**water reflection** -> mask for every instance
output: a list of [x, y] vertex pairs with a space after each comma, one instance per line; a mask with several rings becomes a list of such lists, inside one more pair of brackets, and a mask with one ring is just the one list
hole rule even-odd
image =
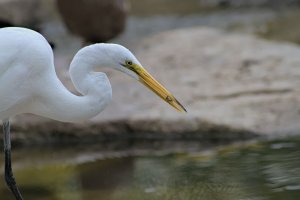
[[[54, 200], [82, 200], [86, 199], [93, 200], [103, 199], [108, 200], [137, 200], [144, 199], [155, 200], [168, 199], [183, 200], [194, 199], [217, 200], [260, 199], [297, 199], [300, 195], [300, 163], [299, 159], [300, 153], [300, 138], [294, 138], [288, 141], [276, 141], [256, 144], [245, 147], [229, 147], [204, 152], [195, 150], [167, 155], [155, 156], [150, 152], [136, 156], [120, 153], [123, 151], [109, 152], [96, 148], [79, 147], [55, 149], [25, 149], [14, 152], [14, 159], [15, 174], [25, 199]], [[0, 193], [1, 199], [12, 199], [12, 196], [1, 180], [0, 185]], [[81, 159], [86, 157], [90, 159]]]

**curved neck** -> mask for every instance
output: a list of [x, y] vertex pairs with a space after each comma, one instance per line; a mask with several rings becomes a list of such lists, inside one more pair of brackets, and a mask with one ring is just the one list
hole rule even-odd
[[101, 73], [96, 73], [97, 69], [103, 67], [110, 67], [111, 61], [109, 58], [106, 54], [106, 50], [103, 44], [95, 44], [83, 48], [80, 50], [78, 52], [74, 57], [70, 65], [69, 74], [70, 72], [70, 77], [77, 91], [84, 95], [88, 94], [89, 91], [95, 82], [96, 74], [100, 74]]
[[[44, 82], [46, 81], [49, 87], [44, 89], [44, 99], [42, 96], [42, 101], [34, 102], [35, 106], [32, 106], [40, 108], [35, 110], [34, 114], [65, 122], [78, 122], [87, 120], [95, 116], [101, 112], [111, 100], [112, 93], [109, 81], [105, 74], [94, 70], [102, 61], [95, 56], [95, 52], [90, 48], [84, 48], [76, 54], [71, 63], [69, 71], [70, 73], [70, 77], [75, 87], [83, 96], [77, 96], [68, 91], [57, 77], [55, 72], [50, 76], [48, 75], [40, 79]], [[37, 106], [35, 105], [39, 102], [41, 105]]]

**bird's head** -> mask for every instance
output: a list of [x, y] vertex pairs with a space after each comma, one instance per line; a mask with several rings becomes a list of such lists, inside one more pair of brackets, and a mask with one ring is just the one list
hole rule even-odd
[[152, 76], [140, 63], [134, 55], [126, 48], [120, 45], [114, 44], [106, 44], [108, 48], [106, 48], [106, 54], [113, 60], [112, 63], [114, 63], [112, 67], [132, 77], [140, 82], [150, 89], [165, 101], [176, 109], [181, 112], [186, 112], [186, 110], [172, 94], [163, 86], [156, 80]]

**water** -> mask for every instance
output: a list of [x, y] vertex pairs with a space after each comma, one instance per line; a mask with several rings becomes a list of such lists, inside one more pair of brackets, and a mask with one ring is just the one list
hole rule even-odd
[[[115, 145], [110, 149], [105, 150], [95, 147], [81, 147], [17, 149], [14, 153], [14, 169], [17, 180], [25, 199], [36, 200], [81, 200], [85, 199], [94, 200], [142, 200], [166, 200], [196, 200], [200, 199], [209, 200], [239, 200], [296, 199], [300, 197], [300, 137], [287, 140], [281, 140], [243, 145], [214, 148], [209, 150], [201, 150], [201, 145], [187, 143], [178, 145], [171, 142], [167, 146], [171, 147], [178, 146], [174, 149], [162, 148], [155, 143], [153, 148], [138, 146], [122, 149], [121, 144]], [[1, 200], [13, 199], [11, 194], [5, 186], [4, 181], [0, 181], [0, 194]]]

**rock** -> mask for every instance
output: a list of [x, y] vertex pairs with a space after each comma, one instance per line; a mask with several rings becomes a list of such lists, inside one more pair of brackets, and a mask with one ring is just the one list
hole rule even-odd
[[57, 0], [58, 9], [68, 29], [73, 33], [84, 38], [87, 42], [104, 42], [109, 40], [115, 37], [123, 31], [125, 27], [126, 19], [128, 9], [127, 0], [103, 0], [99, 1], [91, 0]]
[[[215, 124], [223, 124], [233, 128], [239, 128], [263, 134], [278, 134], [297, 133], [300, 129], [300, 97], [299, 93], [300, 75], [300, 48], [296, 45], [266, 41], [252, 36], [225, 32], [213, 29], [196, 28], [163, 33], [146, 40], [138, 51], [138, 56], [144, 65], [150, 67], [156, 77], [167, 85], [185, 105], [189, 111], [187, 115], [175, 114], [163, 104], [158, 103], [154, 106], [153, 99], [142, 91], [132, 91], [138, 101], [135, 105], [134, 111], [131, 117], [138, 116], [145, 119], [151, 116], [163, 119], [177, 118], [190, 119], [189, 123], [195, 119], [204, 119]], [[114, 108], [119, 107], [114, 104]]]
[[[267, 41], [253, 36], [226, 32], [220, 30], [207, 28], [195, 28], [171, 31], [159, 34], [149, 38], [142, 42], [136, 51], [136, 55], [146, 68], [164, 85], [168, 88], [187, 109], [188, 113], [178, 113], [172, 108], [136, 81], [116, 71], [107, 71], [112, 83], [113, 93], [113, 101], [105, 111], [87, 123], [79, 124], [65, 124], [35, 117], [18, 116], [14, 122], [15, 138], [23, 138], [23, 132], [30, 132], [47, 139], [60, 136], [68, 139], [73, 138], [87, 138], [99, 137], [97, 139], [130, 137], [143, 138], [163, 138], [200, 139], [204, 142], [229, 141], [254, 137], [258, 135], [263, 136], [285, 135], [295, 133], [300, 133], [300, 97], [299, 93], [300, 77], [300, 47], [291, 44]], [[70, 80], [64, 80], [66, 85], [70, 84]], [[31, 138], [40, 138], [35, 136]]]
[[[0, 2], [0, 28], [16, 26], [29, 28], [39, 32], [43, 34], [42, 25], [41, 25], [45, 20], [46, 22], [45, 18], [50, 18], [48, 9], [53, 5], [53, 0], [5, 0]], [[54, 48], [54, 44], [51, 40], [50, 43], [51, 47]], [[51, 17], [53, 18], [53, 14]]]
[[38, 19], [35, 11], [37, 8], [39, 4], [39, 0], [6, 0], [4, 1], [0, 1], [0, 23], [1, 27], [10, 26], [15, 25], [13, 26], [17, 26], [34, 27], [36, 24]]

